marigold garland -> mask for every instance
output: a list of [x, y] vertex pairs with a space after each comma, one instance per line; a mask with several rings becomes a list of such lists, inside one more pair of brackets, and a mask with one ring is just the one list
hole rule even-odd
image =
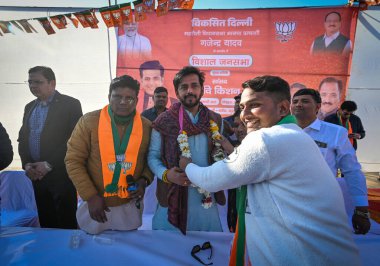
[[[210, 130], [212, 134], [212, 138], [215, 146], [216, 146], [216, 151], [213, 156], [214, 161], [218, 161], [224, 159], [224, 152], [221, 146], [222, 145], [215, 141], [217, 140], [221, 140], [222, 138], [221, 134], [219, 132], [219, 128], [215, 121], [211, 120], [210, 121]], [[177, 139], [181, 151], [181, 155], [187, 158], [191, 158], [191, 154], [189, 145], [188, 141], [188, 137], [187, 132], [183, 130], [181, 134], [179, 134]], [[206, 209], [210, 208], [211, 207], [213, 203], [211, 195], [211, 193], [203, 189], [192, 184], [191, 186], [196, 187], [199, 193], [204, 195], [204, 198], [202, 200], [202, 206]]]

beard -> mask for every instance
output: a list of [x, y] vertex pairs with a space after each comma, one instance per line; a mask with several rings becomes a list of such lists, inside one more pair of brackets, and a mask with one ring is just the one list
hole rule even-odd
[[[190, 108], [197, 106], [200, 103], [201, 97], [197, 98], [194, 94], [189, 94], [184, 97], [185, 98], [180, 99], [180, 102], [185, 106], [183, 107]], [[190, 98], [193, 98], [193, 100], [189, 102], [189, 101], [186, 100]]]

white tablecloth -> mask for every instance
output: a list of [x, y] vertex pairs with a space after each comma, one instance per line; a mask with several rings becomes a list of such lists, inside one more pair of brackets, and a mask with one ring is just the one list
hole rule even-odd
[[[228, 265], [229, 251], [233, 235], [229, 233], [203, 232], [188, 232], [188, 236], [184, 236], [178, 232], [141, 230], [142, 229], [150, 229], [151, 218], [155, 207], [154, 186], [152, 186], [147, 198], [143, 227], [136, 231], [128, 232], [118, 232], [114, 231], [106, 232], [94, 238], [79, 230], [46, 229], [23, 227], [6, 227], [2, 224], [0, 236], [0, 265], [132, 265], [202, 265], [189, 255], [194, 245], [201, 245], [206, 241], [210, 241], [213, 247], [213, 256], [212, 260], [214, 266]], [[380, 225], [372, 221], [372, 228], [367, 235], [352, 235], [359, 249], [363, 265], [380, 265]], [[353, 210], [344, 180], [339, 180], [345, 199], [347, 213]], [[78, 248], [72, 248], [72, 237], [79, 234], [81, 239]], [[207, 263], [208, 251], [201, 251], [199, 255]], [[23, 176], [15, 172], [15, 176]], [[350, 224], [350, 217], [349, 213], [348, 221]], [[24, 216], [30, 215], [24, 212]]]
[[[71, 236], [79, 231], [74, 230], [9, 227], [3, 228], [0, 237], [0, 257], [1, 265], [62, 265], [66, 266], [83, 265], [161, 265], [165, 266], [178, 265], [202, 265], [190, 255], [193, 245], [201, 245], [206, 241], [210, 241], [213, 247], [213, 256], [211, 261], [216, 265], [228, 265], [228, 260], [230, 243], [232, 238], [231, 234], [222, 233], [190, 232], [185, 236], [177, 232], [143, 230], [127, 232], [110, 231], [95, 237], [81, 232], [79, 248], [70, 248]], [[207, 261], [210, 250], [200, 251], [199, 256]]]
[[[233, 235], [229, 233], [203, 232], [188, 232], [187, 237], [177, 232], [141, 230], [128, 232], [109, 231], [95, 237], [78, 230], [48, 229], [20, 227], [1, 228], [0, 239], [0, 259], [1, 265], [107, 265], [163, 265], [167, 266], [176, 265], [200, 265], [190, 254], [192, 247], [197, 244], [201, 245], [206, 241], [210, 241], [213, 247], [213, 255], [212, 259], [213, 265], [218, 266], [228, 265], [230, 245]], [[359, 249], [363, 265], [379, 265], [380, 259], [380, 226], [375, 226], [368, 235], [362, 236], [354, 235], [354, 239]], [[78, 248], [71, 248], [71, 239], [74, 234], [81, 234]], [[206, 261], [210, 250], [200, 251], [199, 256]]]

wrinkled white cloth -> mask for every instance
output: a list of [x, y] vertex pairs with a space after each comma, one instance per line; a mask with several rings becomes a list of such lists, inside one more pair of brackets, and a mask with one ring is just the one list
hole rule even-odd
[[313, 140], [295, 124], [285, 124], [262, 129], [249, 133], [238, 148], [227, 159], [218, 162], [208, 167], [200, 167], [192, 163], [186, 167], [186, 174], [193, 183], [211, 192], [226, 189], [247, 185], [247, 204], [245, 217], [247, 250], [251, 261], [253, 265], [361, 265], [358, 250], [353, 241], [352, 234], [347, 222], [347, 215], [344, 208], [343, 198], [339, 186]]
[[[135, 204], [135, 199], [130, 202], [116, 207], [109, 207], [110, 212], [105, 212], [108, 220], [104, 223], [99, 223], [91, 218], [89, 212], [88, 207], [88, 203], [85, 201], [80, 204], [77, 211], [76, 215], [79, 227], [83, 230], [90, 234], [98, 234], [104, 231], [109, 230], [113, 230], [126, 231], [135, 230], [142, 225], [142, 214], [144, 206], [143, 200], [140, 201], [140, 209], [137, 208]], [[125, 219], [121, 219], [121, 217], [125, 217]]]

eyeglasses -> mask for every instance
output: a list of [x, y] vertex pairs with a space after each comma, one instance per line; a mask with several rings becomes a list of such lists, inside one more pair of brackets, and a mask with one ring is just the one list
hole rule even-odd
[[43, 84], [45, 82], [42, 80], [29, 80], [24, 82], [27, 83], [30, 85], [34, 84], [39, 85]]
[[112, 95], [111, 97], [113, 101], [118, 102], [122, 103], [121, 102], [123, 101], [129, 104], [131, 104], [135, 103], [136, 100], [134, 98], [130, 97], [123, 97], [120, 95]]
[[211, 252], [209, 257], [208, 258], [209, 261], [212, 257], [212, 247], [210, 242], [208, 241], [204, 243], [203, 244], [202, 246], [198, 245], [196, 245], [192, 248], [191, 255], [191, 256], [203, 265], [210, 265], [214, 264], [212, 262], [208, 263], [203, 262], [196, 254], [197, 253], [201, 251], [201, 250], [205, 250], [210, 249]]

